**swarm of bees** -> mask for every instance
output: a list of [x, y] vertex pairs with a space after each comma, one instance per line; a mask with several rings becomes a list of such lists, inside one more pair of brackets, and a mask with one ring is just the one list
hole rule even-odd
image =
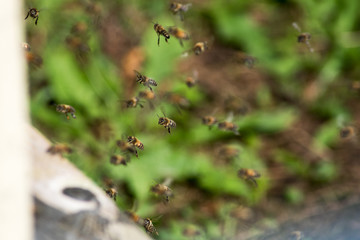
[[35, 8], [30, 8], [25, 18], [25, 21], [29, 16], [34, 19], [35, 19], [35, 25], [37, 25], [39, 17], [39, 13], [40, 11]]
[[238, 176], [243, 179], [247, 181], [247, 180], [250, 181], [257, 187], [256, 177], [257, 178], [259, 178], [261, 175], [256, 171], [252, 169], [242, 168], [239, 170], [238, 171]]

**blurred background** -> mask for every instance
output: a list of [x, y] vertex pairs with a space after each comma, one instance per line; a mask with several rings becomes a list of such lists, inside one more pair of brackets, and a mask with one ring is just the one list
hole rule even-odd
[[[209, 1], [199, 0], [189, 1], [192, 5], [184, 15], [184, 20], [169, 10], [170, 2], [141, 0], [128, 1], [62, 0], [25, 1], [24, 19], [29, 7], [40, 10], [37, 26], [30, 16], [26, 21], [26, 40], [32, 49], [27, 53], [31, 117], [32, 123], [54, 143], [66, 143], [75, 151], [66, 156], [103, 189], [112, 186], [118, 190], [117, 204], [121, 210], [133, 210], [142, 218], [150, 217], [159, 233], [158, 239], [226, 239], [255, 237], [294, 217], [300, 219], [321, 211], [326, 206], [333, 206], [359, 195], [359, 153], [358, 122], [360, 115], [360, 67], [360, 30], [359, 1], [268, 0], [260, 1], [215, 0]], [[134, 134], [144, 145], [144, 150], [139, 150], [139, 158], [132, 157], [127, 166], [110, 164], [110, 157], [120, 152], [115, 142]], [[143, 100], [143, 108], [126, 108], [126, 101], [146, 90], [145, 86], [136, 83], [134, 69], [155, 80], [159, 85], [153, 88], [155, 100]], [[165, 27], [177, 26], [190, 34], [190, 40], [183, 40], [184, 46], [172, 35], [167, 44], [161, 35], [159, 47], [153, 24], [158, 23]], [[220, 121], [233, 121], [238, 127], [239, 135], [202, 124], [202, 116], [212, 115]], [[170, 178], [173, 195], [167, 203], [150, 191], [151, 186]], [[68, 119], [54, 109], [53, 102], [72, 105], [76, 110], [76, 119]], [[262, 175], [256, 180], [258, 186], [237, 176], [239, 168], [252, 168]], [[165, 116], [174, 120], [178, 126], [169, 133], [158, 122], [158, 117]], [[195, 43], [207, 41], [208, 49], [198, 56], [191, 51]], [[311, 33], [308, 43], [298, 42], [298, 36], [303, 32]], [[197, 80], [195, 86], [187, 87], [186, 80], [189, 76]], [[293, 28], [294, 21], [300, 29]]]

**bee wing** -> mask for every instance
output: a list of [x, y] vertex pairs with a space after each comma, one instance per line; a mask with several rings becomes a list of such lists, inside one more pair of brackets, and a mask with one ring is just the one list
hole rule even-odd
[[301, 29], [300, 28], [296, 22], [293, 22], [292, 25], [297, 31], [301, 33]]
[[183, 12], [187, 12], [192, 5], [192, 3], [187, 3], [189, 4], [184, 4], [181, 8]]

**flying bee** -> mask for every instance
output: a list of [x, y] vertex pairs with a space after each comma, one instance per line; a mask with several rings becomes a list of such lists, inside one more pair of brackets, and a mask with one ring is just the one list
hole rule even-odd
[[51, 146], [47, 149], [47, 153], [48, 152], [51, 154], [59, 154], [61, 155], [65, 153], [68, 154], [72, 153], [72, 149], [66, 144], [59, 143], [55, 144]]
[[240, 134], [238, 132], [238, 126], [235, 124], [231, 122], [227, 121], [222, 121], [224, 122], [219, 122], [218, 124], [218, 128], [221, 130], [227, 131], [231, 131], [236, 135]]
[[343, 139], [349, 139], [355, 136], [356, 135], [356, 131], [355, 127], [351, 126], [347, 126], [340, 129], [340, 137]]
[[126, 166], [127, 164], [128, 161], [129, 163], [129, 159], [130, 158], [119, 155], [113, 155], [112, 157], [111, 155], [110, 162], [111, 164], [116, 165], [122, 165]]
[[147, 90], [145, 91], [140, 91], [138, 95], [141, 99], [142, 98], [149, 100], [154, 100], [155, 98], [155, 93], [152, 91]]
[[216, 118], [212, 116], [206, 116], [202, 117], [202, 123], [207, 126], [210, 128], [208, 129], [211, 129], [213, 125], [214, 126], [218, 122]]
[[115, 201], [116, 201], [117, 194], [117, 190], [115, 188], [111, 187], [105, 190], [105, 191], [107, 195]]
[[180, 95], [180, 94], [168, 92], [169, 93], [165, 93], [165, 96], [168, 101], [173, 104], [181, 108], [185, 108], [189, 107], [190, 103], [188, 99]]
[[181, 40], [188, 40], [190, 39], [190, 35], [188, 33], [181, 29], [176, 27], [169, 27], [168, 32], [172, 35], [179, 40], [181, 46], [183, 47], [183, 41]]
[[185, 81], [186, 85], [190, 88], [196, 85], [198, 81], [198, 71], [196, 70], [193, 71], [193, 76], [188, 76]]
[[298, 35], [297, 39], [298, 43], [305, 43], [307, 46], [310, 52], [314, 52], [314, 50], [311, 45], [309, 40], [311, 39], [311, 35], [310, 33], [302, 32], [300, 28], [296, 22], [293, 22], [292, 25], [300, 34], [301, 35]]
[[75, 36], [68, 36], [65, 41], [70, 49], [73, 50], [77, 51], [77, 52], [82, 54], [84, 53], [88, 53], [90, 50], [90, 48], [87, 43], [85, 43], [83, 39], [81, 37]]
[[166, 42], [168, 43], [168, 40], [170, 37], [169, 33], [168, 33], [164, 27], [157, 23], [154, 24], [154, 29], [158, 36], [158, 47], [160, 42], [160, 37], [161, 35], [164, 36]]
[[151, 187], [151, 191], [159, 196], [163, 196], [166, 204], [167, 203], [169, 202], [169, 199], [172, 195], [172, 191], [169, 187], [164, 184], [156, 184], [156, 185]]
[[86, 33], [88, 29], [88, 25], [84, 22], [77, 22], [71, 29], [71, 33], [77, 35], [81, 35]]
[[144, 75], [140, 74], [138, 71], [134, 70], [134, 71], [136, 74], [136, 82], [140, 83], [141, 84], [142, 84], [147, 87], [152, 91], [151, 85], [152, 86], [157, 86], [157, 84], [154, 79], [149, 78]]
[[176, 128], [176, 122], [173, 120], [169, 118], [165, 117], [159, 117], [158, 124], [164, 126], [164, 128], [167, 128], [169, 135], [171, 132], [171, 128]]
[[151, 218], [146, 218], [145, 220], [144, 218], [144, 222], [143, 225], [145, 229], [148, 234], [154, 234], [159, 235], [151, 220], [149, 219]]
[[224, 102], [224, 107], [226, 112], [231, 113], [235, 115], [245, 115], [250, 111], [250, 107], [248, 103], [243, 99], [239, 97], [235, 97], [231, 96], [232, 97], [228, 97]]
[[67, 119], [69, 120], [71, 118], [67, 115], [69, 114], [75, 119], [76, 119], [75, 110], [72, 106], [64, 104], [59, 104], [57, 105], [56, 106], [56, 111], [62, 113], [64, 113]]
[[230, 161], [237, 157], [238, 156], [240, 151], [239, 150], [238, 148], [231, 146], [222, 146], [218, 151], [218, 155], [219, 157], [228, 161]]
[[125, 214], [134, 222], [142, 225], [141, 222], [143, 222], [143, 218], [142, 220], [135, 212], [131, 211], [125, 211]]
[[204, 42], [198, 42], [194, 45], [192, 49], [195, 54], [195, 55], [199, 55], [207, 50], [208, 50], [208, 45], [206, 41]]
[[174, 2], [170, 4], [170, 8], [169, 8], [172, 13], [174, 14], [178, 14], [180, 16], [180, 20], [183, 21], [184, 19], [184, 13], [188, 11], [192, 4], [190, 3], [186, 4], [176, 3], [178, 2]]
[[249, 169], [243, 168], [238, 171], [238, 177], [239, 177], [245, 180], [248, 180], [254, 183], [257, 188], [257, 183], [255, 179], [255, 178], [259, 178], [261, 175], [256, 171], [252, 169]]
[[29, 10], [24, 20], [26, 20], [29, 16], [33, 18], [33, 19], [37, 19], [35, 20], [35, 24], [36, 26], [39, 18], [39, 13], [40, 11], [35, 8], [29, 8]]
[[137, 157], [138, 157], [138, 153], [134, 145], [129, 144], [129, 143], [122, 140], [117, 140], [116, 143], [118, 147], [119, 147], [122, 152], [133, 154]]
[[127, 140], [128, 142], [129, 143], [141, 150], [145, 149], [144, 148], [144, 146], [142, 142], [134, 136], [128, 136]]
[[43, 58], [38, 55], [34, 53], [30, 52], [26, 50], [25, 55], [27, 62], [31, 63], [33, 65], [36, 67], [41, 67], [43, 62]]
[[129, 100], [125, 101], [127, 109], [128, 108], [137, 108], [135, 107], [140, 106], [141, 108], [145, 107], [140, 103], [140, 99], [137, 97], [133, 97]]

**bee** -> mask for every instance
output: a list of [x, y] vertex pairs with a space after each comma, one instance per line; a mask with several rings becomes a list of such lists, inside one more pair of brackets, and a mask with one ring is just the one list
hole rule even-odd
[[192, 4], [190, 3], [186, 4], [176, 3], [178, 2], [174, 2], [170, 4], [170, 8], [169, 8], [172, 13], [175, 14], [179, 14], [181, 22], [182, 21], [184, 20], [184, 13], [188, 11], [188, 10], [191, 6]]
[[88, 25], [84, 22], [77, 22], [71, 29], [71, 33], [77, 35], [81, 35], [87, 32], [88, 28]]
[[257, 188], [257, 183], [255, 179], [255, 178], [259, 178], [261, 175], [256, 171], [252, 169], [249, 169], [243, 168], [239, 170], [238, 171], [238, 177], [239, 177], [245, 180], [249, 180], [254, 183]]
[[33, 19], [37, 19], [35, 21], [35, 25], [37, 25], [39, 17], [39, 13], [40, 11], [35, 8], [29, 8], [29, 10], [24, 20], [26, 20], [29, 16], [33, 18]]
[[22, 45], [22, 47], [25, 51], [30, 52], [31, 51], [31, 47], [30, 44], [29, 44], [25, 42], [23, 42]]
[[131, 211], [125, 211], [125, 214], [134, 222], [142, 225], [141, 222], [143, 222], [143, 218], [142, 220], [135, 212]]
[[190, 39], [190, 35], [183, 30], [179, 28], [175, 27], [169, 27], [168, 32], [172, 35], [179, 40], [181, 46], [183, 47], [183, 41], [181, 40], [188, 40]]
[[42, 56], [41, 58], [40, 56], [36, 54], [26, 50], [25, 55], [27, 62], [28, 62], [35, 66], [36, 67], [41, 67], [43, 62]]
[[146, 218], [145, 220], [144, 218], [143, 225], [145, 229], [148, 234], [154, 234], [159, 235], [151, 220], [149, 219], [151, 218]]
[[127, 140], [129, 144], [130, 144], [134, 146], [141, 150], [145, 149], [144, 148], [144, 147], [143, 143], [134, 136], [128, 136]]
[[70, 114], [74, 119], [76, 119], [75, 112], [76, 112], [74, 108], [72, 106], [64, 104], [59, 104], [57, 105], [56, 106], [56, 110], [57, 112], [64, 113], [67, 119], [69, 120], [71, 118], [66, 114]]
[[134, 97], [129, 100], [125, 101], [127, 109], [128, 108], [134, 108], [138, 106], [142, 107], [141, 108], [145, 107], [140, 103], [140, 101], [138, 97]]
[[206, 41], [204, 42], [198, 42], [194, 45], [192, 49], [195, 54], [195, 55], [199, 55], [204, 52], [206, 51], [204, 50], [208, 50], [208, 45]]
[[166, 203], [170, 202], [169, 201], [169, 199], [172, 195], [172, 190], [167, 186], [163, 184], [156, 184], [155, 186], [151, 187], [151, 191], [156, 194], [160, 196], [163, 196]]
[[115, 201], [116, 201], [117, 194], [117, 190], [115, 188], [111, 187], [105, 190], [105, 191], [107, 195]]
[[195, 237], [201, 235], [201, 232], [197, 229], [193, 227], [187, 227], [183, 230], [182, 234], [186, 237]]
[[165, 96], [169, 102], [181, 108], [185, 108], [189, 107], [190, 103], [189, 100], [179, 94], [173, 93], [166, 93]]
[[212, 116], [205, 116], [203, 117], [202, 118], [202, 123], [205, 125], [209, 127], [209, 129], [211, 129], [213, 125], [217, 124], [217, 122], [218, 122], [216, 118]]
[[134, 145], [129, 144], [129, 143], [122, 140], [117, 140], [116, 143], [118, 147], [119, 147], [122, 152], [133, 154], [137, 157], [138, 157], [138, 153]]
[[302, 32], [300, 28], [296, 22], [293, 22], [292, 25], [300, 34], [299, 36], [298, 34], [297, 41], [299, 43], [305, 43], [307, 46], [310, 52], [314, 52], [314, 50], [311, 45], [309, 41], [311, 39], [311, 35], [310, 33]]
[[65, 153], [68, 154], [72, 153], [72, 149], [66, 144], [58, 143], [56, 144], [55, 144], [51, 146], [47, 149], [47, 152], [51, 154], [59, 154], [61, 155]]
[[134, 71], [136, 74], [136, 82], [140, 83], [141, 84], [142, 84], [147, 87], [152, 91], [151, 85], [152, 86], [157, 86], [157, 84], [154, 79], [149, 78], [144, 75], [140, 74], [138, 71], [134, 70]]
[[193, 72], [193, 76], [188, 76], [185, 81], [186, 85], [190, 88], [194, 86], [195, 86], [195, 85], [198, 81], [198, 71], [194, 70]]
[[65, 40], [69, 48], [76, 51], [80, 53], [88, 53], [90, 50], [89, 46], [85, 43], [83, 39], [77, 36], [68, 36]]
[[149, 91], [147, 90], [145, 91], [140, 91], [138, 95], [141, 99], [142, 98], [149, 100], [154, 100], [155, 98], [155, 93], [153, 91]]
[[236, 97], [230, 97], [226, 99], [224, 103], [224, 107], [226, 112], [231, 112], [231, 113], [236, 115], [238, 114], [242, 115], [246, 115], [249, 111], [250, 109], [249, 105], [244, 99]]
[[292, 233], [291, 231], [290, 238], [292, 240], [301, 240], [303, 237], [303, 233], [300, 231], [293, 231]]
[[218, 154], [219, 157], [224, 159], [228, 161], [229, 161], [235, 158], [239, 155], [239, 151], [240, 152], [238, 148], [231, 146], [224, 146], [219, 149]]
[[351, 126], [347, 126], [340, 129], [340, 137], [343, 139], [348, 139], [354, 137], [356, 135], [356, 131], [355, 127]]
[[239, 134], [238, 131], [238, 126], [235, 124], [231, 122], [228, 121], [218, 122], [218, 127], [220, 130], [231, 131], [235, 134], [237, 135]]
[[129, 158], [119, 155], [113, 155], [112, 157], [111, 155], [110, 162], [111, 164], [116, 165], [121, 165], [119, 164], [126, 166], [127, 164], [128, 161], [129, 163]]
[[169, 34], [164, 27], [157, 23], [154, 24], [154, 29], [158, 36], [158, 47], [160, 42], [160, 37], [161, 35], [164, 36], [166, 42], [168, 43], [168, 39], [170, 39], [170, 35]]
[[164, 128], [167, 128], [169, 135], [171, 132], [171, 128], [176, 128], [176, 122], [173, 120], [169, 118], [165, 117], [159, 117], [158, 124], [164, 126]]

